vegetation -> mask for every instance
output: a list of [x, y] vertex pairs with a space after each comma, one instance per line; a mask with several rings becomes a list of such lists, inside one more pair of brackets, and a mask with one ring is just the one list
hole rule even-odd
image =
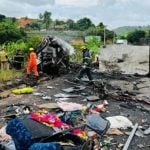
[[45, 23], [45, 26], [47, 30], [48, 30], [51, 23], [51, 12], [45, 11], [44, 14], [41, 14], [39, 15], [40, 19], [43, 19], [43, 23]]
[[100, 39], [99, 39], [95, 37], [91, 37], [87, 42], [87, 48], [90, 49], [93, 55], [101, 53], [100, 52], [100, 46], [101, 44]]
[[22, 72], [14, 70], [7, 70], [3, 71], [5, 70], [0, 70], [0, 83], [4, 83], [3, 82], [12, 80], [22, 77]]
[[8, 22], [1, 22], [0, 25], [0, 38], [1, 36], [0, 40], [0, 44], [2, 44], [10, 42], [15, 42], [20, 39], [22, 39], [26, 35], [24, 31], [20, 29], [18, 29], [16, 25], [12, 23]]
[[127, 36], [127, 39], [129, 43], [134, 44], [136, 45], [140, 43], [140, 40], [141, 38], [145, 38], [146, 32], [141, 30], [135, 30], [134, 32], [130, 32]]

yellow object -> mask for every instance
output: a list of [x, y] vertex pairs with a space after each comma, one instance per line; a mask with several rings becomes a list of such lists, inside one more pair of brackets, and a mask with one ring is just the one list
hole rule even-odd
[[80, 46], [82, 47], [79, 49], [84, 50], [86, 49], [86, 46]]
[[27, 87], [25, 88], [12, 90], [12, 93], [15, 94], [29, 94], [33, 93], [33, 88], [29, 87]]
[[8, 61], [7, 54], [5, 51], [0, 51], [0, 62], [7, 62]]
[[29, 48], [29, 51], [34, 51], [34, 48]]

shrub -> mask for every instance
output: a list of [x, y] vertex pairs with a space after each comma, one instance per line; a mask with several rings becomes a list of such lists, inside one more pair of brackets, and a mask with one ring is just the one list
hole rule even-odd
[[11, 23], [11, 24], [8, 22], [3, 22], [1, 23], [0, 24], [0, 44], [8, 43], [9, 42], [15, 42], [20, 39], [24, 37], [26, 35], [24, 31], [19, 29], [15, 24]]

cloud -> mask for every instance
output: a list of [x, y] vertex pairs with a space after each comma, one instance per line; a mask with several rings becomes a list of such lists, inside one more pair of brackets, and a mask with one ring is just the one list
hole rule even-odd
[[75, 6], [73, 7], [87, 7], [94, 6], [99, 4], [101, 0], [93, 0], [91, 4], [91, 0], [55, 0], [55, 4], [58, 5]]
[[55, 0], [7, 0], [7, 1], [15, 3], [19, 3], [24, 4], [35, 6], [48, 5], [53, 5], [55, 2]]
[[42, 13], [47, 10], [48, 11], [52, 12], [52, 15], [53, 19], [59, 18], [60, 19], [72, 19], [77, 20], [84, 17], [89, 17], [93, 22], [97, 24], [100, 22], [102, 22], [111, 28], [128, 25], [146, 25], [150, 24], [150, 14], [149, 16], [150, 1], [146, 0], [93, 0], [0, 0], [0, 14], [5, 14], [3, 15], [10, 16], [19, 17], [26, 16], [34, 18], [38, 17], [39, 13]]

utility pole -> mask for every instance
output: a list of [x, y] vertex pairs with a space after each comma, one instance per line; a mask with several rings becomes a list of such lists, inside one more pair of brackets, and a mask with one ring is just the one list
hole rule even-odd
[[150, 77], [150, 39], [148, 39], [149, 51], [149, 68], [148, 77]]
[[104, 43], [103, 48], [107, 47], [106, 46], [106, 27], [105, 25], [103, 31], [104, 29], [104, 42], [103, 45]]

